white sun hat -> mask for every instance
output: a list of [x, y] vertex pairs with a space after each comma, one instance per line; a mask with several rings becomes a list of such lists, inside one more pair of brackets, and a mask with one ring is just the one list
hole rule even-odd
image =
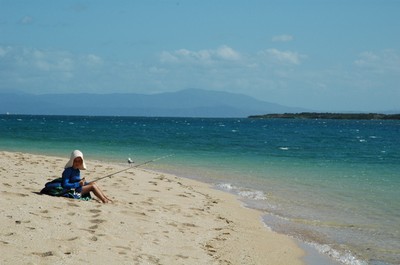
[[82, 152], [78, 150], [74, 150], [71, 154], [70, 160], [69, 160], [65, 166], [65, 168], [68, 168], [73, 166], [74, 159], [78, 157], [82, 158], [82, 163], [80, 168], [78, 169], [82, 170], [86, 170], [86, 165], [84, 161], [83, 154]]

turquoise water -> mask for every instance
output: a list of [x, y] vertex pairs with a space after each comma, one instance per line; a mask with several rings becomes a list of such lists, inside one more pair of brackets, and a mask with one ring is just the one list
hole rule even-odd
[[31, 152], [68, 157], [73, 148], [82, 150], [87, 158], [123, 163], [130, 157], [138, 163], [170, 154], [174, 156], [151, 163], [148, 167], [212, 183], [217, 188], [237, 194], [247, 206], [263, 210], [265, 223], [273, 230], [291, 235], [303, 241], [344, 264], [400, 264], [400, 127], [400, 121], [302, 120], [281, 119], [271, 120], [236, 119], [162, 118], [113, 117], [34, 116], [2, 115], [0, 119], [0, 149], [5, 150]]

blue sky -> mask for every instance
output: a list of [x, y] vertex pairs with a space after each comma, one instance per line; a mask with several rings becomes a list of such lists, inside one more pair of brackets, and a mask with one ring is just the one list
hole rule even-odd
[[400, 1], [394, 0], [250, 0], [246, 1], [232, 0], [149, 0], [89, 1], [0, 0], [0, 92], [20, 91], [37, 94], [50, 93], [144, 93], [149, 94], [195, 88], [245, 94], [265, 101], [320, 111], [373, 111], [400, 110]]

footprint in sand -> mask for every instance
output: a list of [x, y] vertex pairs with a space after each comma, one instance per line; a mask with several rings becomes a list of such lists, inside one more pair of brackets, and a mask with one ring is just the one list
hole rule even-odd
[[16, 224], [20, 224], [25, 223], [26, 224], [32, 222], [28, 220], [29, 221], [24, 221], [16, 220], [15, 222]]
[[96, 230], [94, 229], [98, 229], [98, 225], [92, 225], [94, 226], [90, 226], [89, 229]]
[[177, 226], [179, 225], [174, 222], [170, 222], [166, 224], [174, 227], [179, 227]]
[[149, 199], [146, 200], [148, 201], [142, 201], [142, 204], [151, 205], [153, 205], [154, 199], [153, 198], [149, 198]]
[[118, 254], [123, 255], [127, 254], [127, 250], [129, 253], [132, 249], [130, 247], [120, 246], [115, 246], [115, 248], [120, 249], [121, 249], [118, 253]]
[[100, 213], [103, 211], [96, 209], [92, 209], [88, 211], [94, 214], [93, 216], [92, 214], [92, 218], [96, 218], [102, 215]]
[[165, 176], [163, 175], [158, 176], [160, 177], [156, 177], [156, 179], [160, 180], [164, 180], [165, 178]]
[[147, 214], [143, 212], [134, 212], [135, 215], [143, 216], [147, 216]]
[[205, 248], [208, 252], [209, 255], [212, 256], [213, 256], [216, 251], [212, 245], [208, 244], [207, 245], [206, 243]]
[[[12, 232], [10, 232], [4, 235], [5, 236], [7, 237], [15, 235], [17, 233]], [[1, 243], [5, 245], [9, 244], [9, 242], [7, 241], [0, 241]]]
[[140, 264], [161, 264], [159, 259], [156, 257], [151, 255], [145, 254], [139, 254], [136, 259], [133, 260]]
[[54, 256], [54, 253], [52, 251], [49, 251], [41, 253], [39, 252], [32, 252], [33, 255], [36, 255], [42, 257]]
[[69, 202], [68, 203], [67, 202], [68, 206], [79, 207], [81, 206], [75, 203]]
[[147, 183], [154, 184], [152, 185], [157, 186], [158, 184], [158, 183], [154, 181], [150, 181]]
[[3, 192], [4, 195], [8, 195], [14, 197], [26, 197], [30, 195], [27, 194], [19, 193], [4, 191]]
[[197, 227], [197, 225], [190, 223], [184, 223], [181, 225], [188, 227]]
[[179, 255], [176, 255], [177, 258], [182, 259], [188, 259], [189, 257], [190, 256], [186, 256], [178, 254]]
[[[205, 212], [205, 209], [203, 208], [196, 208], [190, 207], [192, 208], [188, 208], [197, 212], [201, 212], [200, 213]], [[196, 213], [196, 215], [200, 214], [198, 213]]]
[[227, 219], [227, 218], [220, 216], [218, 216], [218, 219], [225, 221], [227, 224], [233, 223], [233, 221]]
[[100, 219], [94, 219], [90, 220], [90, 222], [96, 224], [100, 224], [106, 222], [106, 220]]

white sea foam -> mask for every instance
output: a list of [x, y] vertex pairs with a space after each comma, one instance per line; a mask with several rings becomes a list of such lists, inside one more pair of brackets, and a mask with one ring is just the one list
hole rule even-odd
[[343, 264], [348, 265], [367, 265], [369, 264], [365, 261], [360, 260], [355, 257], [349, 252], [347, 252], [343, 253], [330, 247], [329, 245], [323, 244], [312, 243], [308, 242], [307, 244], [308, 244], [313, 247], [319, 252], [322, 254], [327, 255]]
[[216, 185], [219, 189], [234, 193], [238, 195], [243, 198], [247, 199], [256, 200], [265, 200], [267, 199], [265, 194], [262, 191], [254, 190], [246, 188], [241, 188], [233, 185], [229, 183], [221, 183]]
[[219, 183], [221, 184], [217, 184], [216, 186], [221, 189], [224, 190], [228, 191], [232, 191], [234, 188], [235, 187], [231, 185], [233, 184], [227, 183]]
[[243, 190], [245, 191], [241, 191], [237, 193], [242, 197], [249, 199], [258, 200], [266, 200], [266, 198], [265, 194], [261, 191]]
[[289, 150], [289, 147], [279, 147], [280, 150]]

